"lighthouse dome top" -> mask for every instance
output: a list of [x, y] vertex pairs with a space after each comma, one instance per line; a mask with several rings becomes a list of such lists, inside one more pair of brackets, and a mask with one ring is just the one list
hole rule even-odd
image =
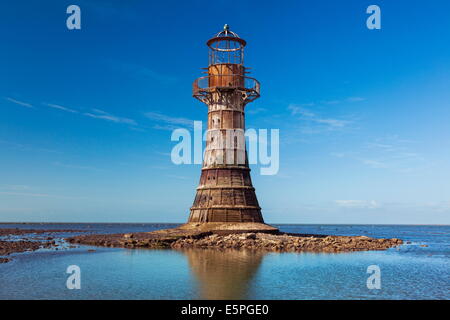
[[213, 50], [218, 51], [237, 51], [242, 49], [246, 45], [246, 41], [238, 36], [238, 34], [230, 30], [229, 25], [225, 24], [222, 30], [219, 32], [212, 38], [207, 41], [207, 45]]
[[234, 37], [239, 38], [239, 37], [235, 32], [231, 31], [228, 24], [225, 24], [223, 28], [223, 30], [218, 33], [217, 33], [215, 37]]

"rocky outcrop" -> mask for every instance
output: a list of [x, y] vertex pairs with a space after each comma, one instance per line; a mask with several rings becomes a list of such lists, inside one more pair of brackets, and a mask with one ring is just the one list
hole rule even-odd
[[171, 248], [173, 243], [181, 239], [185, 239], [198, 240], [212, 234], [212, 232], [204, 232], [188, 230], [182, 230], [176, 228], [172, 229], [161, 230], [150, 232], [100, 235], [96, 234], [71, 237], [66, 239], [69, 243], [76, 244], [81, 244], [97, 246], [135, 248]]
[[100, 246], [134, 248], [165, 248], [180, 249], [189, 248], [212, 249], [242, 249], [268, 251], [291, 252], [345, 252], [371, 250], [384, 250], [404, 243], [399, 239], [381, 239], [371, 238], [364, 236], [333, 236], [292, 234], [282, 233], [275, 234], [261, 233], [240, 233], [218, 234], [213, 231], [205, 232], [196, 232], [192, 231], [188, 232], [177, 229], [169, 229], [156, 232], [127, 234], [103, 235], [84, 235], [66, 239], [71, 243], [85, 244], [89, 245]]
[[2, 228], [0, 231], [0, 263], [5, 263], [11, 261], [11, 258], [4, 257], [14, 253], [18, 253], [38, 250], [44, 248], [57, 248], [58, 246], [56, 243], [55, 238], [48, 235], [55, 233], [84, 232], [83, 231], [66, 229], [52, 229], [48, 230], [40, 229], [30, 229], [8, 228]]
[[0, 236], [22, 235], [29, 234], [38, 234], [57, 233], [61, 233], [80, 232], [86, 232], [82, 230], [64, 229], [31, 229], [9, 228], [1, 228], [0, 231]]
[[41, 248], [50, 248], [56, 246], [55, 241], [29, 241], [23, 240], [25, 241], [0, 241], [0, 256], [4, 256], [8, 255], [12, 253], [18, 253], [28, 251], [34, 251]]
[[[194, 225], [187, 224], [177, 228], [149, 232], [116, 234], [92, 234], [75, 236], [65, 239], [69, 243], [95, 246], [133, 248], [168, 249], [211, 249], [224, 250], [228, 249], [285, 252], [326, 252], [333, 253], [372, 250], [384, 250], [404, 243], [399, 239], [379, 239], [362, 236], [335, 236], [280, 233], [274, 228], [265, 227], [260, 224], [233, 225], [219, 224], [212, 224], [204, 225], [198, 228]], [[0, 239], [0, 263], [10, 262], [9, 254], [38, 250], [42, 248], [53, 248], [58, 251], [58, 245], [54, 237], [47, 236], [41, 239], [30, 237], [23, 237], [19, 240], [15, 239]], [[32, 233], [48, 233], [49, 229], [44, 232], [36, 230], [0, 229], [3, 235], [19, 235]], [[252, 233], [248, 230], [260, 230]]]
[[402, 243], [401, 239], [378, 239], [361, 236], [356, 237], [342, 236], [307, 236], [288, 234], [280, 234], [276, 235], [263, 233], [247, 233], [245, 234], [231, 234], [226, 236], [222, 236], [214, 234], [195, 241], [188, 239], [179, 239], [170, 246], [173, 248], [209, 248], [232, 249], [244, 249], [270, 251], [291, 252], [342, 252], [372, 250], [384, 250]]

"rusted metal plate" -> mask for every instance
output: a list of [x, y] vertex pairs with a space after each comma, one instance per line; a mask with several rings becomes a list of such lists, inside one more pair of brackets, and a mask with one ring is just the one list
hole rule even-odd
[[[222, 52], [234, 54], [245, 46], [245, 41], [227, 29], [208, 42], [211, 49], [210, 58], [214, 62], [208, 66], [208, 75], [197, 79], [193, 85], [193, 96], [207, 104], [208, 108], [208, 129], [205, 154], [199, 187], [192, 207], [189, 222], [250, 222], [263, 223], [263, 218], [251, 180], [245, 148], [245, 141], [243, 134], [245, 127], [244, 109], [246, 104], [259, 97], [259, 83], [256, 79], [245, 76], [245, 66], [240, 63], [220, 63], [216, 61], [216, 52]], [[221, 47], [221, 40], [230, 42], [228, 47]], [[239, 46], [232, 48], [231, 41], [236, 41]], [[228, 134], [235, 135], [230, 138]]]

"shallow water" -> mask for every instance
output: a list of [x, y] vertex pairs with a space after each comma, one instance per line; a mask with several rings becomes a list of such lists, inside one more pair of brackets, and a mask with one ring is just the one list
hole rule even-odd
[[[41, 250], [37, 252], [13, 255], [13, 261], [0, 265], [0, 299], [7, 299], [450, 299], [450, 226], [391, 226], [347, 225], [277, 225], [282, 231], [317, 234], [350, 235], [364, 235], [382, 238], [395, 237], [411, 242], [400, 247], [383, 251], [328, 254], [300, 253], [259, 253], [244, 251], [187, 250], [183, 251], [110, 248], [96, 248], [85, 246], [64, 250]], [[71, 229], [86, 230], [93, 233], [108, 233], [148, 231], [176, 226], [160, 224], [0, 224], [0, 228], [61, 229]], [[66, 288], [66, 281], [69, 275], [65, 271], [69, 265], [78, 265], [81, 269], [81, 290], [70, 290]], [[379, 265], [381, 272], [381, 289], [368, 289], [366, 283], [368, 276], [367, 269], [368, 265]]]

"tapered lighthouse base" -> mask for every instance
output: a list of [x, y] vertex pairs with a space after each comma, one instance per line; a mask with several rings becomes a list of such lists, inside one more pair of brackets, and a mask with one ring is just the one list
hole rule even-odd
[[202, 232], [208, 232], [210, 231], [217, 234], [249, 233], [278, 233], [279, 229], [264, 223], [248, 222], [213, 222], [197, 223], [189, 222], [177, 228], [181, 230], [194, 230]]
[[245, 165], [242, 166], [227, 166], [217, 167], [213, 166], [204, 168], [203, 167], [199, 185], [193, 205], [190, 209], [189, 223], [214, 223], [218, 222], [235, 223], [255, 223], [264, 224], [264, 220], [262, 216], [250, 175], [250, 169]]

